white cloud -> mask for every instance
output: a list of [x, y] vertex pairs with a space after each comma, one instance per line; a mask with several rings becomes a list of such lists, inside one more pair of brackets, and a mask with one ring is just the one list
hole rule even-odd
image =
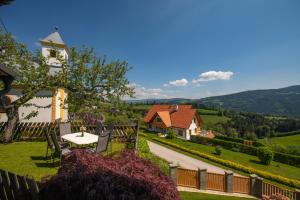
[[181, 79], [172, 81], [171, 81], [167, 84], [162, 85], [165, 87], [172, 86], [186, 86], [188, 84], [188, 80], [184, 78]]
[[160, 88], [147, 88], [135, 83], [131, 83], [129, 86], [134, 88], [135, 95], [134, 93], [134, 95], [136, 99], [150, 99], [155, 98], [153, 99], [164, 98], [171, 98]]
[[230, 80], [234, 73], [230, 71], [206, 71], [208, 72], [201, 73], [197, 79], [192, 80], [192, 83], [196, 84], [196, 83], [208, 81], [221, 80]]

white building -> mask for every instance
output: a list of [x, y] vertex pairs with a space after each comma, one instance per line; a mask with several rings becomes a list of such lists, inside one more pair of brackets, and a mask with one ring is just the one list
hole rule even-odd
[[[50, 90], [41, 91], [32, 99], [27, 103], [33, 106], [24, 106], [19, 108], [19, 118], [21, 122], [53, 122], [58, 119], [67, 120], [68, 118], [68, 111], [67, 106], [65, 102], [67, 95], [63, 88], [54, 88]], [[58, 32], [54, 32], [45, 38], [40, 40], [42, 51], [42, 55], [47, 59], [47, 63], [50, 67], [50, 74], [53, 74], [61, 70], [62, 66], [60, 62], [57, 58], [58, 54], [62, 59], [68, 60], [68, 49], [66, 45]], [[22, 88], [17, 87], [13, 87], [10, 91], [7, 96], [9, 97], [10, 101], [14, 101], [19, 98], [22, 94]], [[0, 110], [0, 122], [4, 122], [7, 121], [7, 117], [3, 110]], [[38, 111], [38, 116], [26, 119], [24, 118], [28, 115], [34, 111]]]
[[184, 139], [189, 140], [192, 135], [199, 135], [201, 131], [202, 120], [198, 113], [196, 109], [193, 109], [191, 105], [153, 105], [144, 118], [144, 122], [146, 123], [149, 130], [161, 133], [167, 133], [168, 129], [173, 129], [177, 137]]

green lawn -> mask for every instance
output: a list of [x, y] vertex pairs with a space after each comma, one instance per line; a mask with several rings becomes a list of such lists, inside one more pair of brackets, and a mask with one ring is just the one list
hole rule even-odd
[[[187, 147], [191, 149], [201, 151], [223, 159], [231, 161], [260, 170], [267, 171], [277, 175], [280, 175], [284, 177], [300, 180], [300, 170], [299, 168], [284, 164], [276, 162], [272, 162], [270, 166], [262, 165], [259, 161], [259, 159], [255, 156], [253, 156], [246, 154], [238, 152], [230, 151], [231, 150], [222, 149], [222, 154], [219, 156], [213, 154], [212, 152], [214, 151], [215, 147], [207, 145], [198, 144], [187, 141], [181, 139], [175, 138], [171, 140], [170, 139], [160, 138], [163, 140], [170, 141], [185, 147]], [[154, 134], [144, 130], [140, 130], [143, 131], [149, 138], [158, 137]], [[212, 163], [217, 166], [220, 166], [220, 164], [217, 164], [197, 156], [191, 155], [189, 156], [191, 156], [201, 160], [204, 160], [209, 163]], [[172, 148], [171, 148], [177, 151], [179, 150]], [[227, 167], [221, 166], [225, 169]], [[182, 153], [189, 154], [185, 152], [184, 152]]]
[[[15, 142], [10, 144], [0, 144], [0, 168], [21, 175], [25, 175], [33, 178], [37, 180], [41, 180], [42, 178], [47, 176], [56, 174], [58, 169], [60, 159], [56, 158], [54, 163], [54, 165], [50, 159], [48, 160], [45, 159], [46, 148], [47, 142]], [[152, 154], [147, 148], [148, 146], [140, 149], [144, 149], [140, 156], [150, 160], [162, 170], [166, 174], [168, 174], [168, 163]], [[118, 142], [113, 142], [112, 147], [111, 155], [113, 156], [117, 154], [125, 148], [125, 144]], [[140, 143], [145, 143], [145, 139], [144, 142], [141, 138]]]
[[216, 116], [219, 112], [216, 110], [202, 109], [197, 109], [197, 111], [198, 111], [200, 115], [211, 114], [216, 114]]
[[245, 200], [249, 199], [253, 200], [253, 198], [243, 198], [239, 197], [225, 196], [209, 194], [202, 193], [190, 192], [180, 192], [181, 199], [184, 200], [221, 200]]
[[260, 141], [266, 144], [272, 145], [277, 144], [275, 145], [289, 146], [293, 145], [296, 146], [300, 146], [300, 134], [298, 135], [289, 136], [279, 137], [275, 137], [268, 139], [261, 139]]
[[224, 123], [231, 119], [229, 118], [224, 116], [210, 115], [202, 115], [200, 114], [201, 117], [203, 121], [203, 124], [204, 128], [213, 127], [215, 124], [220, 123]]
[[0, 144], [0, 169], [4, 169], [8, 171], [13, 172], [20, 175], [27, 175], [37, 180], [41, 180], [42, 177], [49, 175], [53, 175], [57, 173], [58, 167], [57, 161], [54, 166], [50, 160], [45, 160], [46, 146], [46, 142], [15, 142], [10, 144]]

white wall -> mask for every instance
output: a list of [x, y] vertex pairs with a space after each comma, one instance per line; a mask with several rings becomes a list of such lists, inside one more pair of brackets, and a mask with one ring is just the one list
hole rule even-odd
[[47, 62], [48, 65], [53, 66], [60, 67], [61, 65], [60, 61], [56, 58], [52, 57], [50, 57], [50, 50], [53, 49], [57, 51], [60, 55], [64, 59], [68, 60], [68, 55], [65, 49], [63, 48], [61, 48], [54, 46], [55, 47], [44, 45], [42, 47], [42, 55], [46, 58]]
[[[37, 97], [34, 98], [29, 101], [28, 104], [35, 104], [35, 105], [44, 107], [50, 105], [50, 107], [44, 108], [38, 108], [32, 105], [27, 107], [23, 106], [19, 108], [19, 115], [20, 121], [25, 122], [51, 122], [52, 120], [52, 92], [50, 91], [42, 91], [37, 94]], [[22, 94], [20, 89], [12, 89], [9, 93], [8, 95], [12, 98], [12, 101], [19, 99]], [[38, 115], [29, 119], [24, 119], [28, 114], [32, 112], [33, 111], [38, 111]], [[7, 121], [7, 117], [5, 113], [1, 113], [0, 116], [0, 122], [4, 122]]]

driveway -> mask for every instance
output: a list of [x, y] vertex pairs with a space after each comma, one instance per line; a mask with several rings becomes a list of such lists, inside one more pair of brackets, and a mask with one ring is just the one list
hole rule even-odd
[[[212, 172], [217, 173], [224, 174], [224, 171], [229, 171], [210, 164], [200, 160], [196, 159], [175, 151], [167, 148], [158, 144], [148, 141], [148, 144], [151, 152], [157, 156], [162, 158], [171, 163], [177, 164], [183, 168], [196, 170], [199, 168], [204, 169], [206, 168], [208, 172]], [[241, 176], [241, 175], [234, 173], [236, 175]]]

